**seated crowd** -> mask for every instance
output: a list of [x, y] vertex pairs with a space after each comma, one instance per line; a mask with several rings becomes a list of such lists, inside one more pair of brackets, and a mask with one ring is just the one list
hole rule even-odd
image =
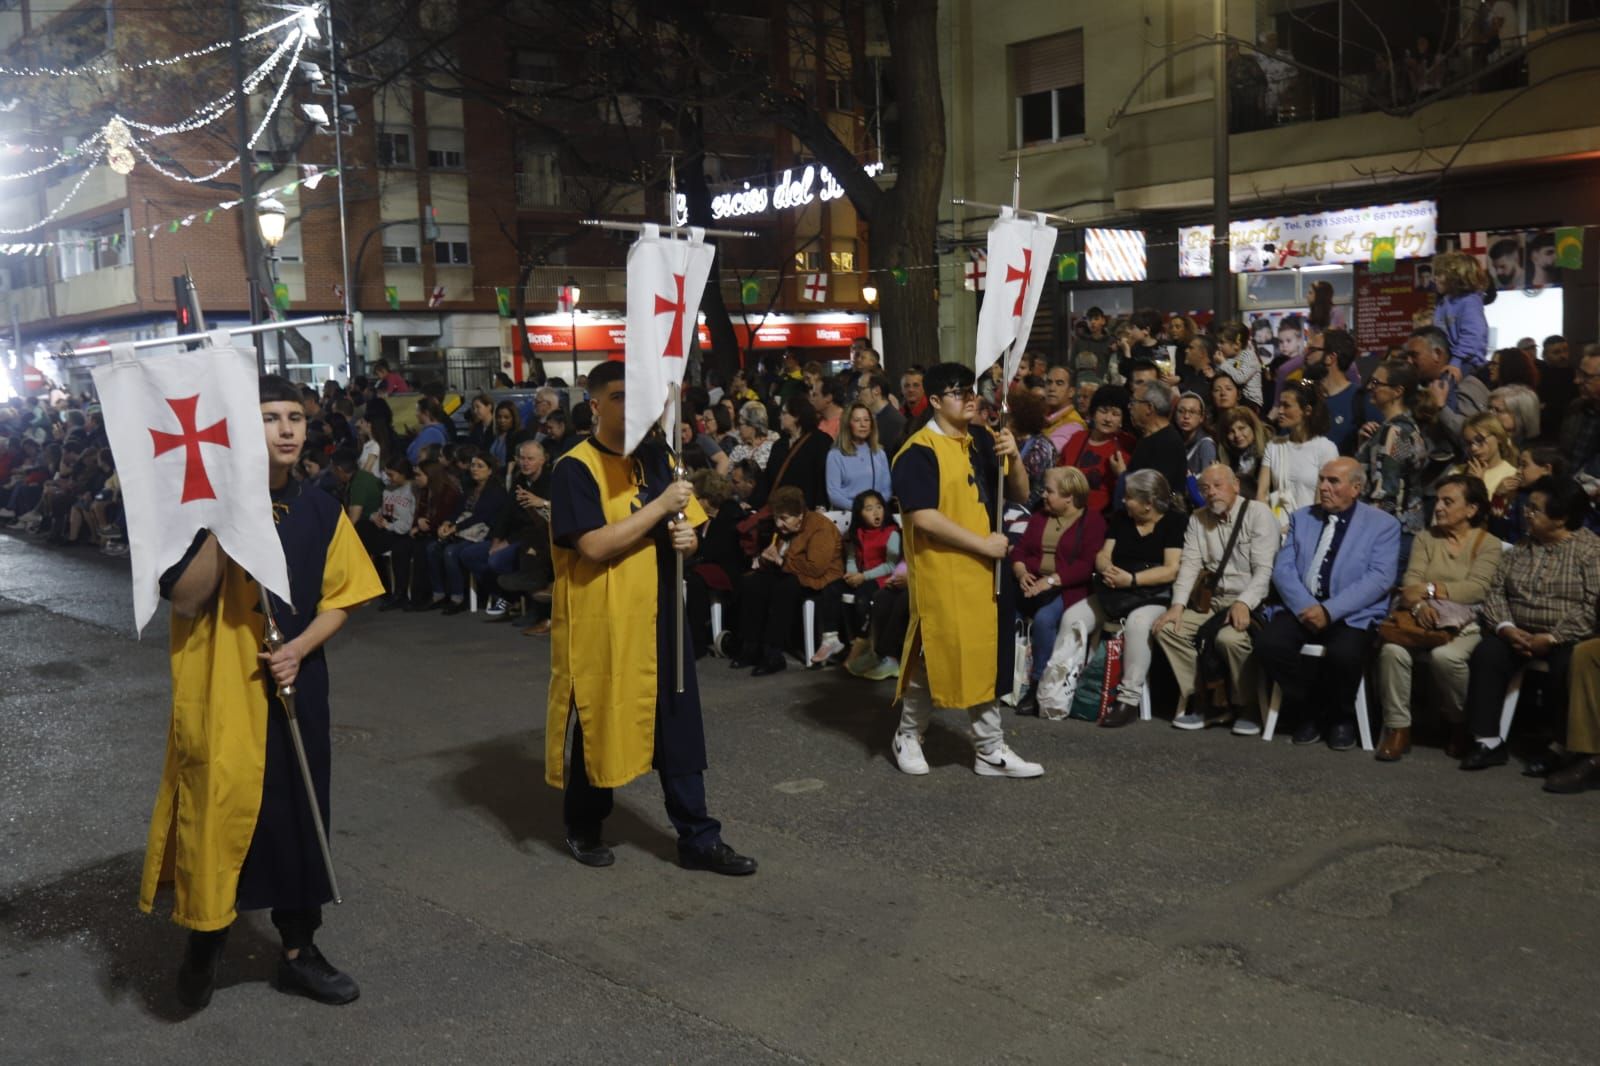
[[[1402, 349], [1362, 354], [1347, 331], [1313, 328], [1277, 350], [1240, 322], [1201, 330], [1190, 320], [1142, 310], [1113, 326], [1095, 312], [1061, 364], [1030, 355], [1013, 383], [989, 373], [967, 393], [978, 424], [1012, 431], [1029, 492], [1004, 518], [1012, 549], [999, 572], [1018, 617], [1017, 713], [1055, 715], [1040, 680], [1064, 664], [1078, 687], [1101, 685], [1094, 721], [1114, 729], [1146, 717], [1159, 660], [1176, 683], [1175, 728], [1271, 736], [1280, 713], [1294, 743], [1350, 750], [1367, 731], [1358, 707], [1382, 723], [1375, 758], [1396, 762], [1411, 753], [1413, 724], [1440, 729], [1445, 750], [1468, 771], [1507, 763], [1508, 695], [1537, 689], [1543, 713], [1514, 719], [1535, 744], [1525, 769], [1558, 793], [1600, 787], [1600, 520], [1600, 344], [1570, 362], [1563, 338], [1549, 338], [1541, 361], [1525, 348], [1458, 354], [1444, 328], [1420, 326]], [[730, 378], [686, 387], [677, 446], [709, 519], [684, 586], [694, 648], [759, 677], [782, 671], [796, 647], [810, 669], [836, 665], [869, 681], [897, 678], [910, 615], [894, 463], [901, 444], [931, 418], [921, 366], [890, 380], [872, 349], [859, 342], [842, 374], [788, 352]], [[410, 439], [397, 436], [386, 397], [399, 391], [392, 374], [307, 396], [311, 428], [303, 475], [338, 496], [390, 586], [382, 608], [462, 614], [476, 595], [488, 620], [508, 619], [520, 603], [528, 635], [549, 633], [549, 470], [591, 427], [589, 407], [542, 389], [529, 409], [482, 394], [468, 401], [459, 426], [434, 394], [420, 397]], [[0, 409], [0, 517], [64, 543], [119, 543], [116, 475], [97, 412]]]

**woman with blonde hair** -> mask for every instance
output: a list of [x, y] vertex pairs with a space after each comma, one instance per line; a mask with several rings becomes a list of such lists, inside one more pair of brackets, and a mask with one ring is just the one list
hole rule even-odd
[[857, 496], [862, 492], [875, 491], [886, 498], [892, 493], [889, 460], [879, 443], [877, 425], [870, 408], [860, 402], [851, 406], [842, 422], [841, 430], [832, 450], [827, 455], [825, 465], [826, 486], [830, 508], [836, 511], [850, 511]]
[[1451, 362], [1449, 370], [1459, 379], [1464, 375], [1475, 373], [1487, 363], [1489, 356], [1489, 333], [1484, 307], [1485, 276], [1475, 257], [1461, 252], [1446, 252], [1435, 256], [1432, 261], [1433, 277], [1440, 296], [1433, 317], [1433, 324], [1445, 332], [1450, 344]]
[[1229, 466], [1239, 478], [1242, 486], [1253, 486], [1257, 483], [1270, 437], [1265, 425], [1253, 410], [1240, 406], [1223, 412], [1218, 422], [1216, 439], [1220, 450], [1218, 460]]
[[[1449, 474], [1476, 477], [1483, 482], [1496, 512], [1503, 514], [1508, 501], [1502, 498], [1501, 487], [1509, 478], [1515, 483], [1518, 473], [1516, 464], [1519, 454], [1498, 414], [1492, 411], [1485, 411], [1471, 417], [1463, 424], [1462, 437], [1468, 456], [1467, 461], [1452, 468]], [[1508, 490], [1514, 493], [1515, 485]]]

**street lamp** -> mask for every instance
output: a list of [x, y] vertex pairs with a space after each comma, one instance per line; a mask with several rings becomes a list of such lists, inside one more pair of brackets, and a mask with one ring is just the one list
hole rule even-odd
[[868, 344], [876, 349], [876, 340], [873, 335], [874, 311], [878, 297], [878, 290], [876, 286], [868, 284], [863, 286], [861, 290], [862, 296], [868, 307]]
[[578, 367], [578, 349], [576, 327], [576, 311], [580, 296], [580, 289], [573, 277], [569, 275], [566, 281], [565, 290], [565, 297], [570, 314], [572, 354], [572, 380], [569, 385], [576, 389], [579, 374]]
[[[269, 275], [272, 286], [273, 311], [276, 310], [277, 287], [279, 282], [278, 271], [279, 258], [275, 250], [285, 235], [288, 212], [282, 202], [275, 197], [269, 196], [257, 202], [257, 218], [260, 235], [268, 250]], [[277, 372], [282, 375], [285, 371], [284, 337], [281, 330], [275, 330], [277, 354]]]

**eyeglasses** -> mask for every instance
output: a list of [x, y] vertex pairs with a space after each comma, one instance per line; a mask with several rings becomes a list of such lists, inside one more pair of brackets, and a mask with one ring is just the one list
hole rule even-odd
[[975, 390], [969, 387], [964, 389], [955, 388], [946, 390], [940, 393], [941, 397], [958, 399], [964, 402], [972, 400], [976, 398], [977, 394]]

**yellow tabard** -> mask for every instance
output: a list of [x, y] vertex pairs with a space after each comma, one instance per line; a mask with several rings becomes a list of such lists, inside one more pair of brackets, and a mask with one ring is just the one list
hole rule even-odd
[[[650, 771], [653, 758], [659, 681], [657, 632], [660, 586], [655, 539], [647, 535], [627, 551], [605, 562], [588, 562], [577, 550], [553, 543], [552, 661], [547, 709], [546, 782], [563, 788], [568, 714], [576, 705], [583, 736], [586, 774], [595, 787], [617, 788]], [[562, 456], [556, 465], [575, 461], [588, 469], [598, 488], [606, 524], [624, 520], [649, 499], [641, 493], [642, 471], [633, 457], [608, 453], [586, 440]], [[692, 499], [685, 515], [696, 528], [707, 520], [699, 502]]]
[[[998, 658], [997, 602], [993, 563], [930, 537], [919, 535], [909, 526], [901, 531], [908, 574], [910, 618], [896, 698], [900, 698], [920, 639], [931, 698], [938, 707], [964, 708], [994, 700]], [[900, 454], [917, 445], [932, 448], [939, 468], [939, 512], [963, 527], [983, 537], [993, 531], [987, 510], [981, 501], [973, 472], [971, 436], [949, 437], [928, 424], [907, 440]]]
[[[226, 560], [218, 591], [208, 610], [191, 619], [172, 614], [170, 644], [173, 706], [163, 774], [150, 827], [138, 905], [146, 912], [152, 911], [158, 886], [170, 880], [174, 888], [173, 922], [198, 931], [223, 929], [235, 920], [240, 872], [253, 837], [261, 804], [266, 759], [267, 691], [261, 661], [263, 630], [259, 586], [234, 561]], [[327, 550], [316, 612], [353, 607], [382, 594], [383, 585], [347, 516], [340, 512]]]

